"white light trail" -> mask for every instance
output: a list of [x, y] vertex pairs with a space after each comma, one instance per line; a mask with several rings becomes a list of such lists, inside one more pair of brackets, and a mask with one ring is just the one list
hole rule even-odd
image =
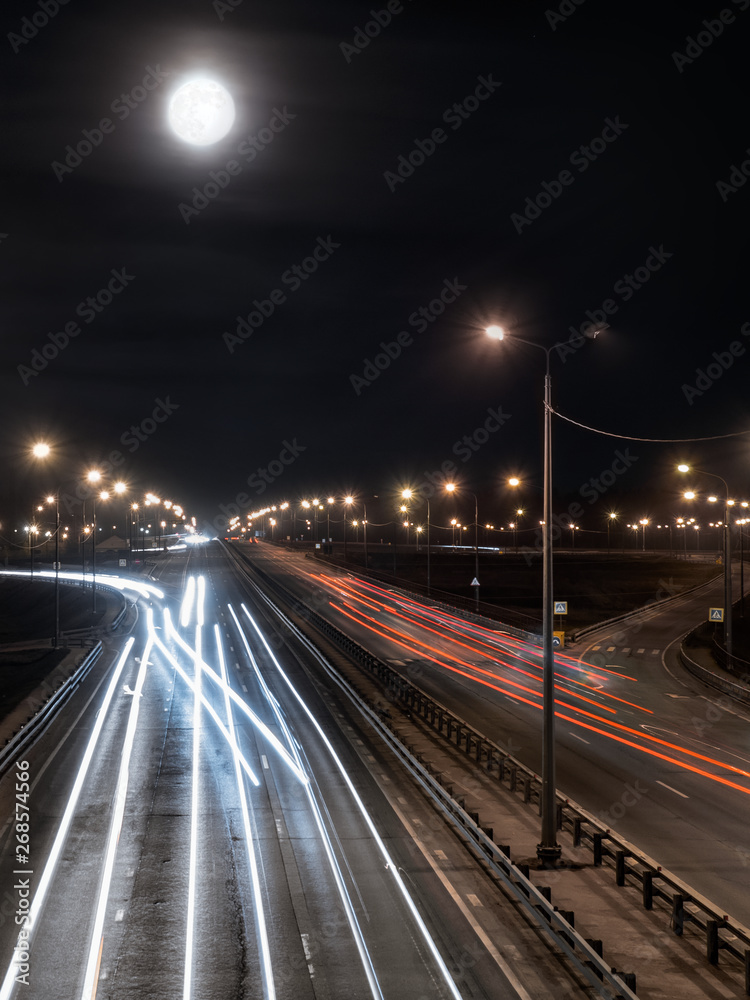
[[195, 640], [195, 673], [193, 685], [194, 702], [193, 707], [193, 752], [190, 847], [185, 960], [183, 988], [183, 1000], [190, 1000], [192, 991], [193, 944], [195, 929], [195, 903], [197, 871], [198, 834], [199, 808], [201, 701], [202, 671], [201, 667], [202, 661], [201, 652], [202, 630], [204, 620], [203, 607], [205, 592], [205, 579], [201, 575], [198, 579], [196, 609], [197, 622]]
[[[185, 682], [191, 692], [194, 688], [193, 681], [182, 668], [171, 652], [164, 644], [154, 631], [149, 635], [156, 646]], [[231, 745], [231, 738], [229, 732], [204, 694], [202, 696], [202, 704], [214, 721], [225, 740]], [[244, 756], [240, 755], [240, 762], [249, 779], [254, 785], [259, 786], [260, 783]]]
[[[98, 712], [90, 738], [51, 850], [29, 910], [28, 918], [25, 929], [30, 939], [49, 887], [61, 852], [64, 845], [83, 784], [105, 722], [112, 699], [129, 654], [135, 640], [131, 637], [127, 642], [118, 661], [101, 707]], [[8, 1000], [14, 988], [16, 972], [16, 961], [11, 959], [0, 993], [0, 1000]]]
[[[229, 696], [240, 709], [261, 732], [303, 784], [307, 783], [308, 779], [301, 769], [278, 739], [252, 710], [231, 688], [227, 688]], [[195, 650], [191, 649], [175, 629], [168, 610], [164, 610], [165, 630], [183, 649], [195, 663], [198, 658]], [[223, 691], [225, 686], [219, 676], [205, 661], [201, 659], [201, 670]], [[229, 739], [225, 728], [215, 715], [216, 720], [222, 729], [224, 736]]]
[[402, 880], [397, 867], [391, 859], [386, 847], [353, 784], [346, 769], [317, 721], [282, 668], [261, 630], [244, 603], [242, 608], [267, 651], [276, 668], [297, 701], [314, 726], [347, 785], [360, 813], [378, 846], [386, 866], [396, 885], [443, 977], [444, 981], [455, 1000], [463, 1000], [446, 965]]
[[231, 737], [232, 752], [234, 760], [245, 833], [255, 909], [256, 930], [258, 935], [265, 997], [269, 1000], [274, 1000], [276, 995], [267, 929], [262, 894], [254, 845], [254, 837], [250, 819], [247, 798], [239, 760], [240, 755], [232, 715], [231, 701], [227, 693], [229, 685], [222, 645], [219, 625], [215, 623], [214, 632], [222, 679], [225, 685], [224, 693], [228, 727]]
[[[154, 585], [134, 581], [122, 578], [116, 575], [96, 574], [97, 583], [105, 584], [120, 590], [134, 590], [142, 596], [164, 598], [164, 592]], [[59, 571], [56, 575], [55, 571], [39, 570], [32, 575], [34, 579], [42, 577], [53, 580], [57, 577], [61, 580], [70, 580], [76, 582], [87, 582], [89, 578], [85, 574], [74, 571]], [[0, 575], [31, 577], [30, 571], [12, 570], [4, 570], [0, 570]]]
[[[372, 997], [376, 1000], [383, 1000], [383, 996], [374, 966], [335, 852], [311, 783], [307, 782], [306, 791], [326, 855], [360, 958], [370, 989]], [[271, 692], [261, 674], [244, 632], [232, 606], [228, 605], [262, 688], [296, 759], [300, 767], [304, 766], [297, 748], [296, 742], [289, 729], [278, 702]]]
[[183, 629], [189, 627], [193, 602], [195, 595], [195, 577], [189, 576], [187, 583], [186, 588], [181, 607], [180, 616], [180, 624]]
[[[123, 821], [129, 778], [129, 766], [138, 718], [141, 694], [146, 674], [146, 670], [153, 643], [149, 638], [143, 652], [132, 699], [127, 728], [123, 746], [113, 814], [111, 819], [98, 902], [90, 943], [89, 956], [80, 1000], [93, 1000], [96, 992], [100, 959], [103, 946], [103, 929], [118, 841]], [[148, 616], [152, 617], [152, 611], [148, 608]]]

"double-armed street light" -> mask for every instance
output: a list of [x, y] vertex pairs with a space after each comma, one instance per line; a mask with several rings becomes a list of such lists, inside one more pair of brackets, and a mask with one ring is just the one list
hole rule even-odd
[[[519, 342], [545, 352], [544, 406], [543, 539], [543, 679], [542, 800], [541, 842], [537, 845], [537, 857], [543, 866], [556, 864], [561, 855], [561, 848], [557, 841], [556, 783], [555, 772], [555, 690], [553, 634], [554, 628], [553, 609], [552, 514], [551, 506], [552, 484], [552, 417], [550, 362], [551, 351], [558, 345], [548, 347], [513, 335], [509, 340]], [[494, 324], [485, 330], [489, 336], [500, 341], [505, 338], [505, 331]], [[600, 330], [593, 330], [585, 335], [589, 339], [594, 339]], [[575, 334], [577, 340], [581, 335]]]

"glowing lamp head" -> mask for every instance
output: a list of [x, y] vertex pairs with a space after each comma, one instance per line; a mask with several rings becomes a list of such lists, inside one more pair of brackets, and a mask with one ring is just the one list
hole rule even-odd
[[32, 446], [32, 453], [35, 458], [46, 458], [50, 453], [50, 446], [42, 441], [37, 443]]
[[520, 480], [516, 477], [511, 477], [508, 481], [509, 485], [513, 487], [516, 487], [520, 485]]
[[689, 471], [689, 466], [686, 464], [682, 463], [677, 466], [679, 472], [685, 473]]
[[498, 340], [502, 340], [504, 337], [504, 331], [502, 327], [496, 325], [492, 325], [487, 327], [485, 332], [492, 338]]

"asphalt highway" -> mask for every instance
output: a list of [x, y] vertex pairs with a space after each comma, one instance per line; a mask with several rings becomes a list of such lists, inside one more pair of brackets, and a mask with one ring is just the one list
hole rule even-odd
[[[623, 624], [594, 632], [580, 648], [556, 653], [556, 710], [557, 788], [745, 925], [750, 923], [750, 712], [699, 683], [677, 663], [677, 639], [707, 617], [709, 606], [722, 605], [719, 580], [689, 597], [677, 598], [663, 609], [646, 609]], [[384, 585], [362, 580], [286, 550], [261, 544], [244, 547], [252, 559], [346, 632], [537, 772], [541, 766], [541, 652], [538, 646], [509, 637], [496, 622], [480, 628], [418, 599], [405, 598]]]
[[222, 998], [517, 998], [572, 995], [567, 975], [524, 923], [502, 906], [500, 894], [467, 859], [459, 842], [413, 790], [396, 764], [358, 730], [290, 645], [280, 645], [221, 546], [213, 544], [162, 557], [150, 586], [125, 591], [130, 602], [125, 635], [111, 640], [83, 686], [0, 783], [0, 874], [4, 895], [0, 908], [0, 1000], [8, 998]]

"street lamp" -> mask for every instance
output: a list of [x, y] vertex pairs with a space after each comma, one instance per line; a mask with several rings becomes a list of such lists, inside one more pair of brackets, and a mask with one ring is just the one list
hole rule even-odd
[[[731, 562], [730, 507], [734, 502], [730, 501], [728, 485], [722, 477], [702, 470], [692, 469], [686, 464], [679, 464], [677, 470], [683, 473], [691, 471], [717, 479], [723, 484], [725, 493], [724, 540], [724, 645], [730, 663], [732, 656], [732, 595]], [[696, 496], [694, 491], [689, 491], [684, 494], [685, 498], [692, 499]]]
[[612, 522], [616, 519], [618, 515], [614, 512], [609, 512], [607, 520], [607, 550], [608, 556], [610, 553], [610, 529]]
[[[537, 847], [537, 856], [543, 866], [552, 865], [561, 857], [561, 848], [557, 841], [556, 781], [555, 776], [555, 692], [553, 634], [553, 608], [552, 516], [551, 505], [552, 483], [552, 447], [550, 355], [552, 348], [514, 336], [512, 339], [545, 352], [544, 409], [544, 481], [543, 570], [543, 732], [542, 765], [542, 817], [541, 840]], [[487, 328], [487, 334], [497, 340], [504, 340], [504, 330], [494, 325]], [[585, 335], [592, 339], [596, 338], [599, 329]]]
[[[343, 522], [344, 544], [344, 560], [347, 561], [347, 541], [346, 532], [347, 512], [345, 508], [343, 515]], [[349, 495], [343, 498], [345, 507], [349, 507], [353, 504], [354, 500], [353, 496]]]
[[[475, 534], [475, 570], [473, 587], [475, 592], [475, 609], [478, 613], [479, 607], [479, 592], [478, 569], [478, 501], [476, 495], [470, 491], [464, 489], [464, 492], [468, 492], [475, 500], [475, 516], [474, 520]], [[446, 492], [455, 493], [457, 489], [456, 483], [449, 483], [445, 485]]]
[[645, 533], [646, 527], [649, 523], [649, 520], [646, 518], [642, 518], [639, 522], [642, 527], [642, 551], [646, 552], [645, 551]]
[[[430, 553], [430, 503], [429, 498], [426, 498], [427, 514], [426, 534], [427, 556], [427, 595], [430, 596], [431, 576]], [[402, 491], [402, 497], [407, 500], [413, 499], [414, 495], [413, 491], [407, 488]]]
[[[54, 496], [50, 495], [46, 498], [48, 504], [55, 503], [55, 589], [54, 593], [55, 613], [54, 646], [58, 647], [60, 638], [59, 621], [59, 537], [60, 529], [59, 506], [59, 487]], [[46, 458], [50, 455], [51, 449], [47, 443], [39, 442], [32, 447], [32, 453], [35, 458], [42, 459]]]

